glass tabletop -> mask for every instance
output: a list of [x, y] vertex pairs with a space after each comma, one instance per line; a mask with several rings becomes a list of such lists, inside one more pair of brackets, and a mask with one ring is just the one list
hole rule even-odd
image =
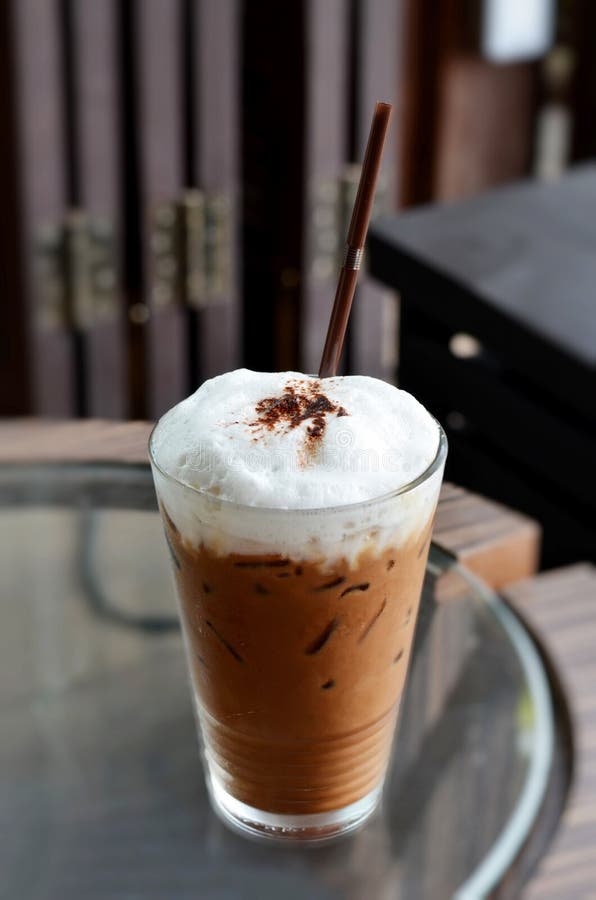
[[546, 789], [554, 742], [548, 681], [530, 638], [507, 607], [436, 548], [431, 550], [407, 691], [384, 799], [380, 810], [361, 832], [330, 845], [311, 850], [262, 846], [230, 833], [210, 811], [202, 778], [168, 560], [147, 468], [140, 466], [0, 467], [0, 713], [0, 865], [7, 897], [28, 900], [130, 898], [181, 900], [188, 898], [351, 898], [479, 898], [499, 883], [530, 832]]

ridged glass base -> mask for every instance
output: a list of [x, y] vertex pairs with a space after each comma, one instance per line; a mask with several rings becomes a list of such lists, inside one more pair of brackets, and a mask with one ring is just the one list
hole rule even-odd
[[362, 826], [374, 812], [380, 800], [382, 789], [382, 784], [360, 800], [340, 809], [322, 813], [308, 815], [292, 814], [275, 814], [254, 808], [232, 797], [222, 786], [212, 773], [207, 774], [207, 783], [212, 804], [215, 811], [225, 823], [239, 833], [270, 841], [310, 843], [322, 842], [347, 834]]

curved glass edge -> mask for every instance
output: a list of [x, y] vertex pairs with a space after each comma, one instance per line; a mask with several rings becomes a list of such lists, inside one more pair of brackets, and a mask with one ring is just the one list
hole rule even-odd
[[487, 605], [507, 633], [518, 655], [536, 711], [535, 726], [535, 740], [525, 783], [520, 793], [515, 810], [490, 850], [474, 871], [457, 890], [454, 895], [454, 900], [480, 900], [497, 887], [499, 882], [513, 863], [532, 827], [546, 791], [554, 750], [554, 720], [551, 694], [548, 679], [538, 651], [529, 635], [516, 616], [499, 597], [481, 581], [439, 550], [433, 562], [438, 566], [444, 565], [448, 559], [448, 567], [459, 575]]

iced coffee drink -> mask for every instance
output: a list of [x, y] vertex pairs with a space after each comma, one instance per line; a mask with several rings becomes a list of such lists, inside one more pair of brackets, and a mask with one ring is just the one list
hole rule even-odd
[[296, 373], [265, 374], [241, 370], [214, 378], [160, 419], [150, 442], [153, 471], [176, 582], [194, 700], [212, 803], [221, 816], [241, 830], [282, 838], [320, 839], [355, 828], [373, 812], [382, 789], [406, 675], [446, 449], [444, 436], [438, 424], [412, 396], [375, 379], [355, 376], [320, 379]]

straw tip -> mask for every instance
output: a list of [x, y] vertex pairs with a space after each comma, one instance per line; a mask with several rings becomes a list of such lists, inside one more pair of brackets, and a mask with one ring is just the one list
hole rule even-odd
[[374, 120], [385, 129], [388, 128], [392, 115], [393, 106], [391, 103], [384, 101], [377, 101], [375, 107]]

